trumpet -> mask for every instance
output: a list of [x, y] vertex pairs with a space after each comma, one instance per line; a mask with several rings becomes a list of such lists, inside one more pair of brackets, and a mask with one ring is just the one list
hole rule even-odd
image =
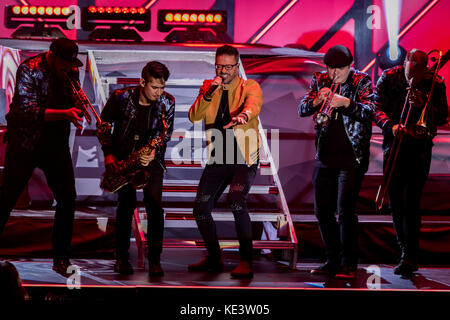
[[96, 121], [97, 134], [101, 134], [107, 132], [111, 128], [111, 124], [102, 120], [97, 112], [82, 89], [78, 81], [74, 80], [67, 76], [67, 79], [71, 85], [72, 95], [78, 102], [77, 106], [80, 108], [88, 124], [91, 124], [92, 120], [89, 111], [92, 113]]
[[328, 125], [329, 121], [331, 118], [333, 110], [330, 106], [334, 96], [339, 86], [339, 83], [337, 83], [333, 81], [333, 82], [330, 88], [331, 91], [323, 102], [322, 105], [317, 114], [315, 119], [317, 127], [325, 127]]
[[431, 86], [430, 91], [427, 96], [427, 99], [424, 107], [423, 107], [421, 115], [419, 119], [416, 124], [407, 126], [407, 128], [410, 135], [417, 139], [433, 139], [436, 133], [431, 131], [427, 124], [427, 120], [430, 107], [430, 103], [436, 80], [440, 66], [442, 55], [442, 51], [437, 49], [429, 51], [428, 56], [434, 53], [437, 53], [438, 57], [433, 57], [429, 59], [433, 62], [437, 62], [432, 66], [430, 66], [430, 70], [434, 69], [433, 73]]

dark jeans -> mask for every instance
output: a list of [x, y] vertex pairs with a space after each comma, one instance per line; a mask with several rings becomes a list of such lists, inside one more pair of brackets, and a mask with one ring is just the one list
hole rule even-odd
[[402, 257], [416, 263], [419, 249], [419, 238], [421, 221], [420, 208], [420, 203], [423, 190], [425, 184], [429, 173], [431, 161], [432, 145], [430, 141], [415, 141], [409, 137], [405, 137], [401, 146], [396, 164], [388, 190], [393, 221], [398, 243], [402, 252]]
[[[337, 265], [345, 265], [351, 267], [357, 267], [358, 218], [355, 210], [358, 195], [365, 171], [358, 167], [346, 169], [329, 168], [317, 162], [313, 174], [313, 181], [315, 200], [315, 212], [324, 245], [326, 250], [327, 262]], [[337, 211], [338, 217], [337, 222], [335, 215]]]
[[[158, 258], [162, 252], [164, 225], [164, 212], [162, 205], [163, 169], [156, 159], [150, 162], [150, 179], [147, 185], [143, 188], [144, 202], [148, 218], [148, 225], [147, 239], [148, 247], [148, 259]], [[116, 258], [122, 260], [129, 260], [129, 254], [131, 227], [134, 210], [136, 209], [136, 190], [129, 184], [118, 190], [118, 205], [116, 215]]]
[[29, 151], [22, 148], [16, 136], [11, 133], [7, 144], [5, 158], [5, 165], [3, 183], [0, 193], [0, 235], [6, 224], [12, 210], [15, 204], [32, 175], [33, 171], [37, 167], [43, 170], [49, 186], [57, 203], [56, 207], [52, 237], [53, 251], [54, 258], [61, 259], [68, 258], [72, 236], [76, 194], [74, 176], [71, 155], [67, 141], [65, 144], [59, 142], [56, 144], [41, 138], [34, 151]]
[[215, 203], [225, 189], [228, 184], [230, 185], [228, 199], [235, 221], [236, 230], [240, 245], [239, 252], [242, 260], [252, 262], [252, 227], [246, 203], [248, 193], [256, 175], [257, 168], [257, 164], [250, 166], [243, 164], [213, 164], [207, 165], [202, 174], [199, 184], [193, 212], [195, 218], [210, 258], [215, 259], [220, 258], [220, 248], [216, 230], [216, 226], [211, 214]]

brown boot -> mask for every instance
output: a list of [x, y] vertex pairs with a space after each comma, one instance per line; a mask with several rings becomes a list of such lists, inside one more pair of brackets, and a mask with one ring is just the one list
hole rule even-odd
[[205, 257], [201, 260], [199, 262], [188, 265], [188, 270], [191, 271], [206, 271], [214, 273], [219, 273], [223, 270], [224, 262], [223, 264], [223, 259], [221, 257], [217, 259], [213, 259], [207, 256], [208, 257]]
[[236, 279], [243, 279], [247, 278], [248, 279], [253, 278], [253, 274], [252, 267], [251, 263], [247, 261], [241, 260], [239, 264], [231, 273], [231, 278]]

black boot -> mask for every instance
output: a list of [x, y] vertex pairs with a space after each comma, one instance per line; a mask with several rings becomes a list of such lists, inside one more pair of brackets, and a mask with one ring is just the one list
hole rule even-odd
[[164, 276], [164, 272], [161, 266], [160, 261], [160, 257], [153, 257], [149, 258], [149, 276], [152, 277], [160, 277]]

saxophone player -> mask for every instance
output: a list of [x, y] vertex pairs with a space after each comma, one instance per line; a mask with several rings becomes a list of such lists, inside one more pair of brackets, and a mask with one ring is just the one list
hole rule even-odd
[[[298, 112], [301, 118], [324, 112], [328, 115], [318, 114], [316, 118], [316, 161], [313, 175], [314, 197], [314, 208], [322, 238], [326, 250], [327, 260], [324, 265], [310, 272], [314, 274], [327, 274], [342, 278], [355, 278], [357, 267], [357, 250], [358, 220], [355, 210], [357, 198], [364, 175], [368, 168], [370, 140], [372, 131], [372, 123], [374, 108], [372, 101], [372, 83], [370, 77], [366, 74], [351, 68], [353, 57], [349, 49], [340, 44], [329, 49], [323, 58], [328, 71], [315, 73], [312, 80], [308, 94], [302, 100], [298, 108]], [[335, 216], [336, 210], [339, 218], [337, 223]], [[325, 103], [328, 110], [321, 109]]]
[[[117, 170], [118, 162], [127, 158], [133, 153], [143, 147], [151, 140], [160, 136], [165, 137], [159, 147], [152, 150], [150, 154], [140, 154], [139, 161], [141, 166], [148, 170], [151, 178], [147, 184], [143, 187], [144, 203], [148, 218], [148, 248], [149, 276], [158, 277], [164, 275], [160, 262], [160, 256], [162, 249], [164, 222], [164, 211], [162, 207], [162, 195], [163, 177], [165, 169], [164, 157], [167, 144], [173, 131], [175, 104], [175, 100], [173, 96], [164, 91], [166, 83], [170, 73], [165, 65], [157, 61], [150, 61], [142, 70], [140, 82], [138, 86], [119, 89], [113, 92], [102, 111], [101, 120], [112, 124], [112, 129], [99, 135], [105, 158], [105, 166], [107, 171], [113, 174]], [[136, 191], [131, 184], [127, 184], [118, 191], [118, 205], [116, 213], [116, 262], [114, 266], [114, 271], [123, 274], [133, 274], [133, 268], [129, 261], [130, 233], [133, 213], [136, 206]]]
[[[374, 101], [376, 107], [375, 122], [382, 129], [384, 138], [383, 142], [384, 166], [386, 166], [394, 141], [394, 137], [398, 134], [404, 134], [399, 147], [397, 160], [393, 168], [391, 182], [387, 189], [393, 221], [401, 254], [400, 262], [394, 269], [394, 273], [406, 277], [411, 276], [418, 268], [419, 237], [421, 220], [420, 211], [420, 202], [423, 189], [429, 173], [433, 143], [432, 139], [437, 131], [437, 126], [446, 124], [448, 113], [448, 106], [444, 79], [438, 76], [434, 79], [427, 68], [428, 56], [425, 52], [414, 49], [407, 53], [404, 64], [384, 71], [377, 84], [375, 92]], [[411, 132], [398, 125], [406, 119], [405, 115], [409, 115], [406, 125], [406, 129], [418, 121], [423, 109], [434, 80], [434, 90], [429, 100], [428, 118], [425, 122], [431, 133], [429, 137], [421, 138]], [[406, 99], [410, 108], [401, 120], [402, 108]]]

